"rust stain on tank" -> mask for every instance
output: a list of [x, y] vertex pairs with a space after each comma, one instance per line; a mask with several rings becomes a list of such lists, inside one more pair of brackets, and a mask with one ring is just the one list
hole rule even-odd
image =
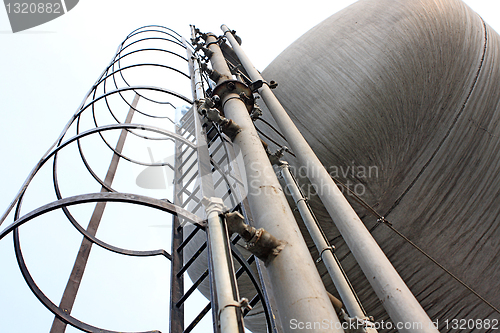
[[275, 186], [267, 185], [261, 185], [263, 186], [259, 186], [259, 188], [265, 188], [267, 187], [272, 188], [275, 193], [278, 194], [279, 192], [276, 188]]

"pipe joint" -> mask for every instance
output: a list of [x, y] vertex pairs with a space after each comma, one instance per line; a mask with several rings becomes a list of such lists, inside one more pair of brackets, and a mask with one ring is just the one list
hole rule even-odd
[[226, 213], [225, 216], [229, 234], [237, 233], [246, 241], [246, 249], [260, 259], [266, 264], [279, 254], [285, 246], [285, 242], [277, 239], [263, 228], [257, 229], [245, 223], [244, 217], [238, 212], [234, 212], [230, 213]]
[[219, 125], [223, 133], [224, 133], [233, 141], [236, 137], [241, 131], [241, 127], [234, 122], [233, 120], [223, 117], [218, 109], [213, 107], [218, 103], [219, 99], [217, 95], [216, 95], [211, 98], [205, 100], [201, 106], [199, 110], [200, 114], [207, 118], [209, 120]]
[[205, 47], [202, 47], [201, 49], [203, 52], [206, 58], [207, 59], [209, 60], [212, 56], [214, 53], [214, 52]]
[[218, 82], [222, 76], [218, 71], [210, 68], [208, 66], [206, 63], [202, 63], [201, 66], [202, 70], [207, 73], [210, 79], [215, 82]]
[[218, 84], [213, 90], [212, 95], [216, 95], [220, 97], [221, 103], [216, 105], [223, 108], [222, 103], [226, 103], [229, 99], [236, 98], [240, 99], [245, 105], [249, 113], [254, 109], [255, 101], [252, 91], [246, 84], [238, 80], [228, 79]]
[[241, 131], [241, 127], [232, 120], [230, 119], [224, 118], [221, 123], [220, 125], [223, 132], [224, 133], [225, 133], [233, 142], [236, 137]]
[[260, 259], [266, 264], [279, 254], [285, 246], [284, 242], [277, 239], [263, 228], [256, 229], [256, 231], [253, 238], [247, 243], [247, 249], [255, 255]]

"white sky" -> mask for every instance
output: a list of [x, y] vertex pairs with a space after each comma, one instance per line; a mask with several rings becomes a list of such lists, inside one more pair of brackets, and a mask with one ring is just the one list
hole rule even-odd
[[[133, 30], [143, 25], [156, 24], [169, 27], [189, 38], [189, 24], [194, 24], [202, 30], [220, 34], [219, 26], [224, 23], [237, 32], [243, 40], [243, 46], [257, 68], [262, 70], [284, 49], [298, 37], [330, 15], [354, 2], [345, 0], [325, 1], [311, 0], [294, 4], [290, 1], [266, 1], [258, 0], [249, 2], [207, 1], [172, 1], [146, 0], [138, 2], [111, 0], [106, 1], [82, 0], [77, 6], [65, 15], [43, 25], [18, 34], [12, 34], [6, 12], [0, 8], [0, 111], [2, 116], [0, 136], [1, 175], [0, 212], [4, 211], [35, 164], [57, 137], [80, 103], [85, 94], [114, 55], [117, 45]], [[23, 332], [47, 332], [48, 311], [38, 304], [25, 285], [13, 260], [11, 236], [0, 242], [0, 332], [12, 333]], [[496, 0], [470, 0], [465, 2], [483, 17], [486, 22], [496, 30], [500, 31], [500, 2]], [[43, 240], [33, 238], [38, 247], [47, 247]], [[66, 276], [53, 278], [65, 283]]]

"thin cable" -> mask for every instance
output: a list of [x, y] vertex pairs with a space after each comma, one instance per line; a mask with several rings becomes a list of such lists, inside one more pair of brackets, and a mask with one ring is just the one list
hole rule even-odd
[[256, 118], [259, 120], [260, 120], [267, 125], [276, 133], [282, 138], [286, 141], [286, 139], [284, 135], [271, 124], [267, 121], [264, 119], [260, 117]]
[[500, 310], [493, 305], [485, 299], [470, 287], [462, 281], [451, 272], [438, 262], [429, 255], [405, 236], [393, 227], [390, 222], [383, 220], [384, 224], [388, 226], [392, 230], [416, 249], [424, 255], [449, 275], [458, 282], [471, 292], [495, 311], [500, 314]]
[[[260, 130], [259, 130], [256, 125], [255, 127], [257, 131], [257, 132], [263, 136], [271, 142], [279, 147], [281, 147], [284, 145], [281, 145], [277, 142], [268, 136]], [[288, 150], [285, 151], [287, 152], [294, 157], [296, 157], [296, 155], [292, 152]]]
[[353, 191], [347, 186], [341, 182], [341, 181], [334, 177], [331, 177], [337, 185], [338, 185], [348, 191], [350, 195], [352, 195], [356, 202], [357, 202], [361, 205], [379, 220], [385, 220], [383, 216], [381, 215], [373, 208], [361, 198]]
[[242, 76], [242, 78], [244, 78], [249, 85], [252, 81], [246, 74], [241, 71], [239, 67], [241, 66], [241, 64], [237, 65], [235, 65], [232, 63], [226, 58], [226, 62], [231, 71], [236, 73]]
[[[399, 236], [408, 243], [425, 256], [446, 273], [472, 293], [496, 312], [500, 314], [500, 310], [498, 309], [469, 286], [441, 264], [433, 258], [417, 245], [400, 232], [393, 227], [392, 223], [387, 220], [382, 216], [372, 207], [354, 192], [336, 178], [332, 177], [333, 180], [339, 185], [347, 190], [354, 198], [361, 205], [377, 218], [377, 223], [370, 231], [374, 230], [378, 225], [383, 224], [387, 226]], [[348, 254], [341, 259], [342, 262]]]

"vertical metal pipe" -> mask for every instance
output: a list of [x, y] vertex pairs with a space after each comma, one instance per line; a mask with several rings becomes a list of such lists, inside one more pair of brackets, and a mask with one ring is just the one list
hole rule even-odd
[[228, 233], [224, 222], [219, 216], [224, 213], [225, 206], [222, 199], [216, 198], [210, 161], [210, 154], [204, 130], [201, 123], [196, 102], [204, 99], [200, 69], [197, 61], [193, 57], [191, 50], [187, 48], [189, 67], [192, 83], [193, 96], [195, 100], [192, 108], [195, 134], [196, 135], [197, 155], [198, 175], [200, 179], [200, 190], [203, 201], [206, 206], [208, 243], [217, 301], [212, 303], [212, 311], [216, 312], [214, 318], [218, 318], [220, 322], [220, 329], [222, 333], [244, 332], [243, 315], [239, 302], [239, 296], [232, 258], [230, 249]]
[[[367, 319], [357, 299], [338, 262], [334, 256], [332, 247], [326, 240], [308, 206], [289, 169], [289, 165], [286, 163], [280, 166], [281, 174], [292, 197], [319, 253], [321, 258], [324, 263], [333, 282], [350, 317], [356, 317], [361, 320]], [[373, 333], [378, 332], [374, 329], [368, 328], [367, 331]]]
[[[277, 300], [279, 313], [285, 332], [299, 332], [305, 328], [305, 323], [313, 323], [315, 332], [343, 332], [334, 309], [332, 305], [290, 208], [264, 148], [244, 103], [236, 93], [225, 95], [222, 101], [223, 111], [226, 117], [234, 121], [242, 129], [233, 140], [236, 149], [240, 151], [243, 158], [248, 187], [247, 196], [254, 222], [256, 228], [264, 228], [278, 239], [286, 241], [286, 245], [280, 253], [265, 265], [271, 281], [273, 293]], [[213, 53], [211, 59], [212, 67], [224, 77], [217, 84], [221, 84], [225, 81], [224, 76], [231, 76], [230, 71], [223, 60], [223, 56], [216, 39], [213, 35], [209, 35], [206, 42]]]
[[233, 283], [234, 273], [232, 269], [232, 264], [228, 257], [230, 253], [226, 227], [220, 217], [224, 210], [224, 205], [222, 199], [218, 198], [203, 199], [206, 206], [207, 219], [209, 234], [209, 243], [214, 274], [214, 279], [219, 310], [214, 307], [213, 311], [219, 311], [220, 328], [222, 333], [244, 332], [242, 317], [242, 313], [239, 302], [234, 298], [238, 296], [233, 287]]
[[[365, 226], [336, 185], [322, 164], [268, 86], [264, 85], [258, 90], [261, 96], [290, 146], [296, 155], [301, 165], [306, 168], [308, 177], [333, 220], [371, 285], [387, 311], [394, 323], [403, 323], [403, 328], [399, 332], [438, 332], [433, 323], [399, 275]], [[221, 28], [243, 66], [253, 81], [264, 80], [259, 72], [255, 69], [227, 26], [223, 25]]]

